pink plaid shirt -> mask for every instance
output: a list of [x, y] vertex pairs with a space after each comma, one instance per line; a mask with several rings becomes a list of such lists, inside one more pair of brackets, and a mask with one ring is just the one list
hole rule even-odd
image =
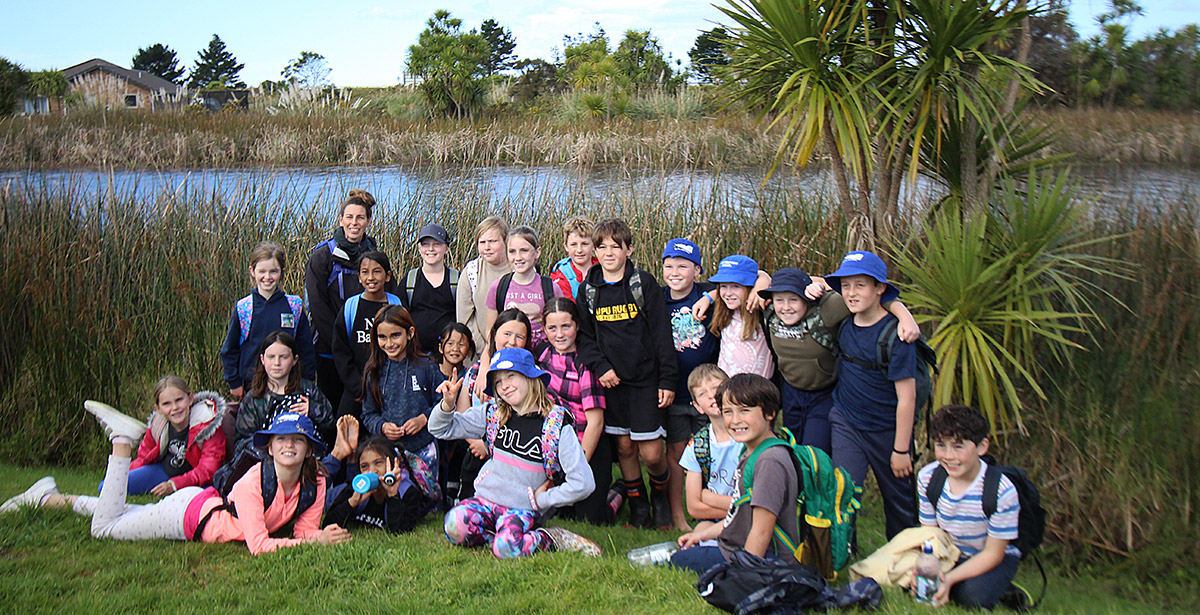
[[587, 424], [586, 410], [598, 409], [602, 411], [605, 407], [604, 391], [597, 378], [578, 358], [576, 352], [561, 355], [548, 346], [540, 354], [538, 362], [541, 367], [550, 374], [549, 392], [558, 403], [570, 410], [574, 419], [574, 428], [581, 439]]

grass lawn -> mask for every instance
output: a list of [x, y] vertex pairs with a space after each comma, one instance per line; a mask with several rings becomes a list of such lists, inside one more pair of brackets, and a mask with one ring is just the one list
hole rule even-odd
[[[512, 561], [499, 561], [486, 551], [451, 547], [442, 535], [440, 515], [431, 516], [415, 533], [394, 538], [381, 531], [359, 531], [351, 544], [333, 547], [303, 546], [252, 558], [242, 543], [218, 545], [158, 541], [130, 543], [91, 539], [87, 520], [66, 510], [38, 511], [26, 509], [0, 517], [0, 612], [17, 614], [48, 613], [91, 615], [102, 613], [272, 613], [276, 612], [411, 613], [720, 613], [697, 596], [692, 574], [664, 568], [634, 569], [624, 559], [627, 549], [674, 538], [678, 533], [597, 527], [567, 521], [562, 524], [597, 540], [606, 552], [599, 561], [567, 553], [543, 554]], [[1084, 577], [1068, 577], [1051, 567], [1051, 583], [1042, 611], [1054, 613], [1140, 613], [1161, 611], [1158, 606], [1116, 598], [1105, 583]], [[52, 472], [64, 493], [92, 493], [102, 474], [99, 470], [30, 469], [0, 464], [0, 501], [22, 490], [39, 477]], [[862, 545], [867, 553], [884, 542], [877, 498], [869, 502], [862, 523]], [[895, 588], [885, 590], [883, 613], [924, 613], [927, 609]], [[1037, 589], [1036, 571], [1025, 570], [1018, 576]], [[945, 613], [966, 612], [950, 606]]]

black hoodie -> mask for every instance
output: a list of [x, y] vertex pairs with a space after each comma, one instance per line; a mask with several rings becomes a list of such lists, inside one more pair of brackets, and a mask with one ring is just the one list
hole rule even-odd
[[[655, 385], [659, 389], [675, 391], [677, 376], [677, 361], [663, 292], [652, 274], [636, 268], [627, 260], [624, 276], [620, 282], [610, 284], [604, 281], [602, 267], [592, 266], [578, 291], [576, 301], [581, 313], [578, 340], [579, 357], [599, 377], [612, 369], [623, 383], [634, 385]], [[640, 277], [644, 305], [638, 306], [630, 287], [633, 274]], [[589, 305], [587, 298], [588, 287], [595, 289], [595, 306]]]

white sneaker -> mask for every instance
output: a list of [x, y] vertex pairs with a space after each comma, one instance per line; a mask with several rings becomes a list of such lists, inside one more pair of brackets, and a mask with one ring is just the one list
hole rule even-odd
[[97, 401], [87, 400], [84, 404], [85, 409], [96, 417], [103, 427], [110, 441], [118, 437], [127, 437], [135, 447], [144, 434], [147, 428], [146, 423], [122, 413], [108, 405]]
[[556, 551], [566, 551], [579, 552], [590, 557], [600, 557], [602, 552], [598, 544], [587, 538], [559, 526], [549, 526], [540, 529], [552, 540]]
[[51, 476], [46, 476], [36, 482], [24, 492], [5, 501], [0, 507], [0, 512], [11, 512], [23, 507], [39, 507], [46, 495], [59, 493], [55, 479]]

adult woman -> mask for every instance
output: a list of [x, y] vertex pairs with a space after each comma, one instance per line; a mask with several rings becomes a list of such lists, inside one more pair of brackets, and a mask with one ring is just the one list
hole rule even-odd
[[[305, 280], [317, 365], [317, 384], [331, 404], [338, 404], [343, 394], [343, 384], [332, 355], [333, 326], [338, 319], [346, 299], [363, 291], [358, 278], [357, 260], [361, 254], [378, 249], [375, 239], [366, 234], [375, 200], [368, 191], [356, 189], [351, 191], [340, 207], [337, 227], [331, 238], [317, 245], [313, 250], [306, 265]], [[394, 293], [395, 287], [393, 282], [386, 290]]]

